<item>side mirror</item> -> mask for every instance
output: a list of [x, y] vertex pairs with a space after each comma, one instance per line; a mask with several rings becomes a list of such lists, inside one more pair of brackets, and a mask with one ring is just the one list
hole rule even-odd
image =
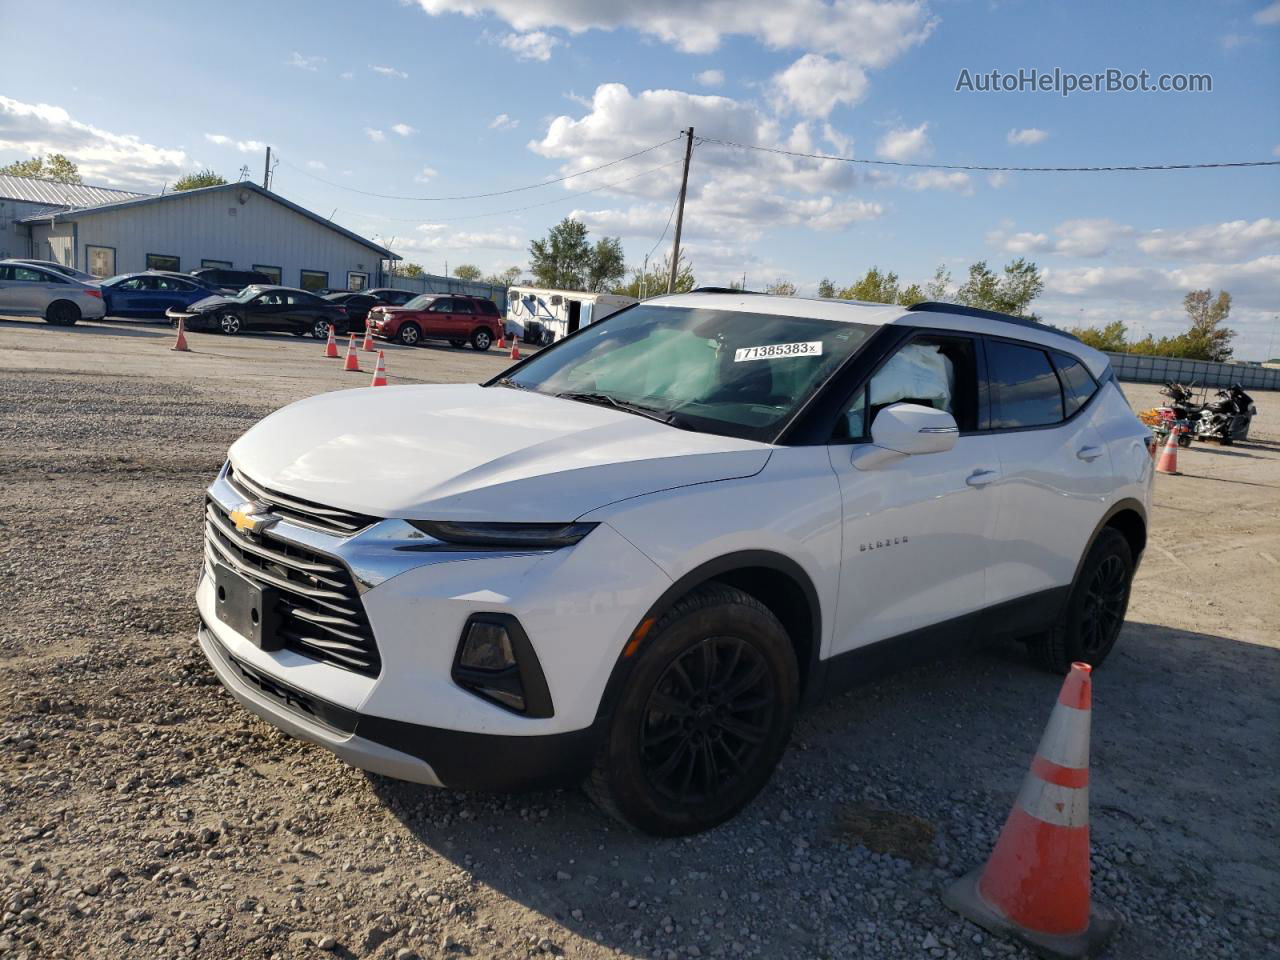
[[958, 426], [950, 413], [921, 405], [909, 403], [898, 403], [880, 410], [874, 421], [871, 431], [873, 445], [902, 455], [914, 455], [944, 452], [954, 447], [958, 434]]

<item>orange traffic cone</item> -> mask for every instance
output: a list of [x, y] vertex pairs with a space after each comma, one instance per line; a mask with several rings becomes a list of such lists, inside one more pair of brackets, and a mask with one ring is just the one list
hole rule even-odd
[[356, 351], [356, 336], [353, 332], [350, 336], [348, 349], [345, 357], [344, 368], [344, 372], [361, 372], [358, 361], [358, 355]]
[[387, 386], [388, 384], [386, 377], [385, 358], [383, 349], [378, 351], [376, 368], [373, 375], [371, 386], [376, 387]]
[[185, 337], [184, 324], [184, 320], [180, 317], [177, 322], [177, 331], [176, 338], [171, 350], [181, 352], [191, 352]]
[[366, 320], [362, 345], [363, 350], [369, 352], [373, 352], [375, 348], [372, 332], [372, 324]]
[[510, 360], [519, 360], [521, 356], [516, 342], [513, 337], [510, 353]]
[[505, 334], [505, 330], [500, 331], [499, 337], [497, 343], [497, 347], [500, 349], [506, 349]]
[[968, 874], [944, 890], [943, 901], [953, 910], [991, 932], [1017, 939], [1048, 955], [1063, 958], [1082, 958], [1094, 955], [1116, 929], [1116, 920], [1091, 906], [1088, 807], [1088, 763], [1091, 703], [1091, 665], [1073, 662], [1023, 785], [986, 865]]
[[339, 358], [340, 356], [336, 343], [334, 324], [328, 324], [328, 335], [325, 350], [324, 358]]
[[1161, 453], [1155, 469], [1156, 472], [1174, 475], [1179, 475], [1177, 464], [1177, 446], [1179, 427], [1173, 426], [1170, 430], [1167, 441]]

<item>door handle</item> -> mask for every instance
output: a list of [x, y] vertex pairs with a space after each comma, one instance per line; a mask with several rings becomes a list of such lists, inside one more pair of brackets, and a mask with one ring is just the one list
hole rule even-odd
[[1102, 448], [1095, 446], [1085, 446], [1077, 451], [1077, 458], [1084, 461], [1090, 462], [1101, 457], [1103, 452]]
[[992, 482], [996, 479], [997, 473], [995, 470], [980, 469], [975, 471], [966, 478], [966, 484], [974, 488], [982, 487]]

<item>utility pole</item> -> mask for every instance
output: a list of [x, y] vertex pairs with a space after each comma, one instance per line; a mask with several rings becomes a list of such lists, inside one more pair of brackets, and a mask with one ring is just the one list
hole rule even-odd
[[690, 162], [694, 133], [694, 129], [691, 125], [685, 132], [687, 138], [681, 187], [678, 201], [676, 225], [671, 265], [668, 286], [668, 294], [673, 294], [679, 269], [680, 245]]
[[263, 188], [265, 189], [269, 189], [270, 172], [271, 162], [271, 149], [269, 145], [266, 149], [266, 155], [264, 167]]

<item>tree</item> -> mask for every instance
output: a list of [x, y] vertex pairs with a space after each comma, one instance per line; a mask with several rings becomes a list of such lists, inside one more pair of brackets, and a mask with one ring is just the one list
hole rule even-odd
[[897, 274], [892, 272], [882, 272], [874, 265], [862, 278], [839, 293], [840, 298], [870, 302], [891, 304], [897, 302], [899, 291]]
[[16, 161], [0, 168], [0, 174], [22, 177], [46, 179], [69, 184], [81, 184], [82, 180], [76, 164], [59, 152], [43, 157], [34, 157], [26, 161]]
[[222, 185], [227, 183], [226, 178], [207, 168], [200, 171], [187, 174], [181, 177], [173, 184], [172, 191], [177, 192], [206, 187]]
[[422, 266], [416, 263], [401, 261], [393, 263], [389, 271], [392, 275], [411, 278], [419, 278], [424, 276], [426, 272]]
[[[1117, 320], [1109, 323], [1100, 329], [1092, 327], [1075, 327], [1069, 332], [1083, 343], [1097, 350], [1115, 352], [1125, 352], [1129, 347], [1126, 341], [1127, 328], [1123, 321]], [[1147, 340], [1152, 341], [1150, 335]]]
[[829, 299], [836, 297], [836, 289], [832, 281], [825, 276], [818, 284], [817, 289], [817, 297]]
[[911, 306], [929, 299], [919, 284], [914, 283], [899, 291], [897, 303], [903, 306]]
[[520, 267], [512, 266], [505, 270], [485, 277], [485, 282], [495, 285], [505, 287], [509, 287], [515, 283], [520, 278], [521, 272]]
[[988, 267], [986, 261], [978, 261], [970, 266], [968, 280], [957, 290], [956, 301], [963, 305], [1037, 319], [1035, 315], [1027, 312], [1027, 308], [1043, 289], [1043, 280], [1036, 265], [1021, 257], [1004, 266], [1003, 276], [998, 275]]
[[458, 279], [466, 281], [475, 281], [481, 279], [482, 273], [479, 267], [471, 264], [459, 264], [454, 271], [454, 276]]
[[783, 296], [793, 296], [797, 293], [797, 288], [795, 284], [782, 278], [779, 278], [766, 286], [765, 292], [769, 294]]
[[620, 281], [626, 273], [625, 259], [620, 239], [616, 237], [604, 237], [595, 244], [591, 251], [586, 278], [586, 289], [593, 292], [603, 292]]
[[951, 275], [944, 265], [940, 264], [936, 269], [933, 278], [924, 286], [924, 293], [927, 301], [939, 302], [947, 300], [951, 281]]
[[[626, 283], [614, 285], [610, 292], [640, 299], [665, 294], [667, 290], [670, 273], [670, 256], [668, 253], [661, 263], [657, 265], [646, 274], [639, 268], [634, 268], [631, 277]], [[682, 251], [674, 292], [685, 293], [695, 288], [696, 282], [691, 266]]]
[[1236, 335], [1235, 331], [1225, 327], [1224, 324], [1229, 315], [1232, 301], [1229, 293], [1223, 290], [1214, 298], [1211, 289], [1190, 291], [1184, 298], [1184, 307], [1191, 321], [1191, 329], [1184, 334], [1185, 342], [1183, 356], [1223, 363], [1233, 355], [1230, 342]]
[[551, 228], [546, 239], [532, 241], [529, 248], [531, 269], [534, 280], [541, 286], [562, 289], [576, 289], [583, 286], [590, 267], [592, 249], [587, 239], [588, 231], [584, 224], [570, 218], [566, 218]]

